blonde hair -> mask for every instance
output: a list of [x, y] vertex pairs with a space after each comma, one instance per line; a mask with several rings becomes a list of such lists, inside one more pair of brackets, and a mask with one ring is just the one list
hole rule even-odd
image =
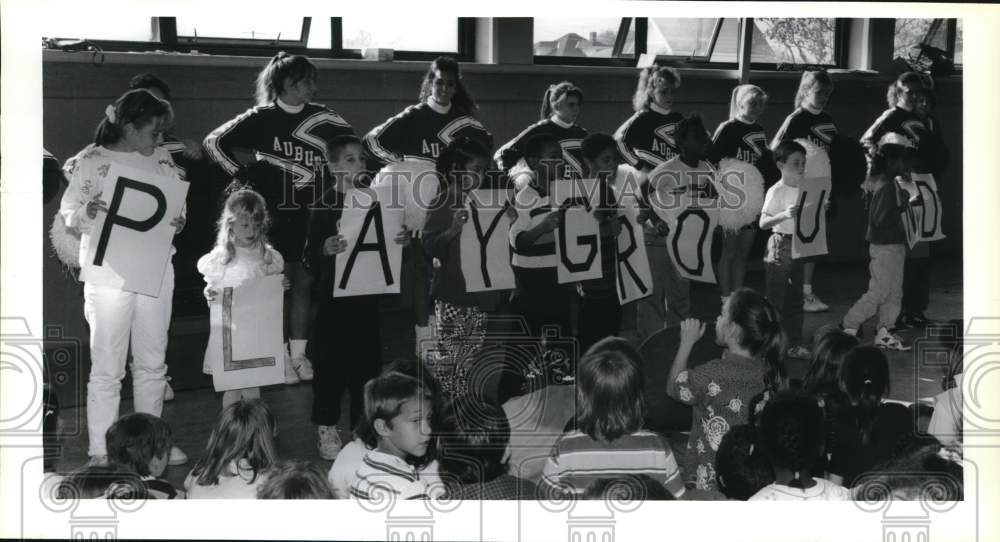
[[797, 109], [803, 103], [807, 94], [813, 89], [817, 87], [833, 89], [833, 82], [829, 74], [825, 71], [804, 71], [801, 78], [794, 100], [794, 105]]
[[752, 96], [756, 95], [760, 96], [765, 102], [768, 98], [767, 94], [758, 86], [749, 84], [735, 86], [731, 95], [729, 119], [733, 119], [737, 117], [739, 113], [740, 105]]
[[267, 248], [267, 241], [266, 234], [270, 226], [270, 217], [263, 197], [253, 190], [246, 188], [238, 188], [229, 195], [224, 203], [222, 212], [217, 223], [217, 234], [215, 246], [212, 251], [214, 259], [223, 265], [230, 263], [235, 255], [235, 246], [232, 239], [233, 224], [239, 219], [245, 217], [252, 221], [257, 227], [257, 247], [264, 262], [268, 264], [272, 263], [270, 254]]
[[568, 81], [564, 81], [557, 84], [550, 85], [543, 96], [543, 102], [541, 108], [540, 116], [541, 120], [545, 120], [551, 116], [556, 104], [557, 104], [568, 96], [576, 96], [582, 103], [583, 99], [583, 93], [581, 89], [573, 83]]
[[673, 67], [665, 66], [655, 64], [641, 69], [636, 90], [632, 100], [634, 111], [638, 112], [648, 110], [656, 79], [658, 77], [668, 80], [673, 89], [678, 89], [681, 85], [681, 77], [679, 72]]

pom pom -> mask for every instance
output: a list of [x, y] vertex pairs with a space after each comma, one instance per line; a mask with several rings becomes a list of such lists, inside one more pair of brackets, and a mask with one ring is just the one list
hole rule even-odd
[[80, 268], [80, 232], [74, 228], [67, 228], [63, 216], [56, 212], [49, 233], [49, 237], [56, 256], [66, 266], [72, 268]]
[[727, 158], [720, 161], [715, 183], [719, 194], [719, 225], [728, 231], [736, 231], [743, 227], [756, 222], [763, 206], [764, 196], [764, 179], [760, 171], [753, 165], [744, 161], [731, 158]]
[[427, 218], [427, 214], [437, 196], [441, 183], [440, 176], [436, 170], [434, 162], [427, 160], [406, 160], [388, 164], [377, 173], [371, 186], [393, 186], [394, 194], [391, 201], [402, 205], [404, 212], [404, 224], [410, 231], [418, 231], [422, 230]]
[[518, 192], [532, 183], [535, 178], [535, 173], [523, 158], [508, 170], [508, 175], [512, 183], [515, 187], [515, 192]]
[[806, 155], [805, 178], [816, 178], [831, 177], [831, 163], [827, 152], [821, 147], [805, 139], [794, 140], [806, 149]]
[[867, 173], [867, 160], [864, 148], [858, 140], [839, 134], [834, 137], [830, 151], [830, 158], [832, 174], [832, 190], [834, 195], [842, 195], [856, 193], [861, 184], [865, 180]]

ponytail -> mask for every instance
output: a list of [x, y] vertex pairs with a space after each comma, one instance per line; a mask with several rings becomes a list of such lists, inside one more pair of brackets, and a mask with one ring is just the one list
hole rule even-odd
[[567, 96], [576, 96], [582, 103], [583, 97], [583, 93], [581, 89], [573, 83], [568, 81], [564, 81], [557, 84], [550, 85], [546, 90], [543, 97], [540, 114], [540, 119], [543, 120], [550, 118], [554, 109], [554, 105], [559, 102]]
[[793, 479], [786, 484], [791, 488], [805, 489], [805, 479], [812, 475], [811, 470], [823, 455], [826, 435], [823, 412], [814, 398], [800, 393], [785, 392], [780, 394], [767, 403], [761, 418], [760, 427], [761, 443], [765, 453], [773, 467], [787, 469], [793, 473]]
[[285, 82], [295, 83], [302, 80], [317, 77], [318, 69], [311, 63], [307, 57], [300, 55], [290, 55], [282, 50], [271, 58], [267, 65], [261, 70], [257, 77], [255, 94], [257, 105], [265, 105], [275, 100], [285, 89]]
[[159, 120], [164, 125], [169, 125], [174, 117], [170, 103], [157, 98], [147, 90], [143, 89], [129, 90], [117, 99], [114, 104], [108, 105], [105, 109], [103, 118], [96, 129], [94, 144], [104, 146], [116, 143], [124, 136], [124, 126], [129, 123], [138, 128], [144, 127], [151, 122]]
[[749, 84], [735, 86], [731, 94], [729, 117], [730, 120], [737, 118], [739, 112], [740, 104], [752, 94], [756, 94], [766, 101], [767, 96], [761, 88], [755, 85]]
[[846, 357], [841, 374], [841, 382], [853, 406], [851, 410], [861, 437], [862, 445], [866, 445], [870, 442], [871, 431], [883, 398], [889, 391], [889, 372], [887, 359], [882, 351], [873, 346], [860, 346], [853, 349]]
[[742, 288], [732, 293], [729, 304], [730, 311], [729, 318], [740, 330], [740, 345], [748, 350], [754, 357], [759, 357], [765, 362], [764, 389], [776, 392], [787, 387], [787, 372], [783, 359], [786, 341], [778, 313], [771, 303], [757, 291], [747, 288]]

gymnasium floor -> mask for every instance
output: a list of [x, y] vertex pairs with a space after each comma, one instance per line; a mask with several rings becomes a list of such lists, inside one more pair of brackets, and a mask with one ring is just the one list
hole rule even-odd
[[[207, 339], [207, 323], [201, 318], [173, 322], [167, 361], [177, 397], [164, 405], [163, 417], [172, 427], [177, 444], [192, 458], [188, 465], [168, 468], [165, 477], [178, 487], [202, 451], [221, 405], [220, 395], [211, 390], [211, 378], [201, 373], [202, 356]], [[541, 462], [573, 411], [574, 386], [550, 386], [510, 400], [504, 405], [512, 424], [512, 470], [527, 478], [536, 478], [540, 472]], [[88, 356], [83, 351], [81, 363], [57, 361], [50, 368], [62, 377], [56, 379], [56, 392], [62, 405], [60, 452], [56, 465], [58, 472], [68, 472], [87, 462], [85, 397]], [[331, 463], [319, 459], [315, 444], [315, 428], [309, 422], [312, 392], [308, 382], [293, 386], [274, 386], [263, 390], [263, 398], [272, 406], [279, 422], [278, 450], [281, 458], [309, 460], [327, 468]], [[805, 315], [805, 332], [808, 337], [820, 326], [838, 322], [849, 307], [865, 289], [868, 279], [866, 265], [854, 263], [849, 265], [821, 265], [815, 282], [817, 294], [831, 306], [829, 312]], [[918, 362], [915, 351], [889, 354], [892, 379], [890, 398], [904, 402], [929, 401], [940, 389], [941, 366], [929, 361]], [[962, 317], [962, 279], [961, 262], [941, 259], [930, 262], [930, 275], [932, 279], [931, 302], [927, 315], [935, 321]], [[403, 314], [396, 309], [383, 315], [383, 363], [405, 353], [413, 340], [412, 330], [403, 330]], [[673, 355], [671, 330], [643, 347], [648, 379], [664, 381]], [[714, 286], [695, 284], [692, 294], [697, 317], [714, 319], [718, 311], [718, 298]], [[130, 380], [124, 381], [121, 413], [132, 411]], [[790, 376], [799, 377], [805, 372], [806, 361], [788, 360]], [[682, 453], [686, 435], [678, 431], [669, 437], [676, 453]], [[763, 276], [760, 271], [750, 271], [747, 282], [749, 287], [762, 288]], [[900, 333], [909, 344], [925, 334], [924, 329]], [[865, 330], [868, 342], [872, 336], [870, 323]], [[60, 356], [46, 355], [50, 362]]]

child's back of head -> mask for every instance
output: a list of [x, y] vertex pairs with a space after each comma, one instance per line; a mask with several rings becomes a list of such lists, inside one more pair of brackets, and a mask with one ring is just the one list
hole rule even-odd
[[951, 450], [935, 443], [913, 449], [875, 467], [855, 481], [854, 491], [856, 495], [875, 500], [881, 498], [887, 500], [959, 501], [964, 499], [964, 471], [960, 458]]
[[61, 481], [56, 491], [58, 499], [93, 499], [97, 498], [118, 499], [146, 499], [148, 496], [145, 484], [136, 473], [114, 464], [98, 466], [88, 466], [74, 472]]
[[846, 333], [841, 329], [835, 326], [826, 326], [818, 331], [814, 340], [813, 356], [809, 367], [802, 383], [803, 390], [809, 395], [838, 388], [839, 383], [839, 373], [848, 352], [853, 348], [859, 345], [858, 339], [854, 336]]
[[264, 481], [256, 492], [259, 499], [331, 499], [335, 497], [324, 473], [316, 466], [306, 461], [279, 461], [266, 472]]
[[754, 357], [763, 359], [766, 365], [765, 387], [773, 391], [784, 388], [787, 383], [787, 372], [783, 360], [783, 354], [785, 350], [785, 338], [779, 314], [770, 302], [761, 293], [749, 288], [741, 288], [730, 294], [724, 305], [722, 314], [716, 324], [716, 336], [719, 343], [725, 347], [732, 343], [746, 350]]
[[[106, 441], [109, 460], [141, 476], [159, 476], [166, 465], [166, 458], [172, 446], [172, 434], [168, 424], [159, 417], [144, 413], [133, 413], [120, 417], [106, 432]], [[151, 464], [155, 461], [161, 463], [157, 472], [151, 472]]]
[[860, 346], [851, 350], [847, 355], [841, 371], [840, 380], [841, 386], [847, 394], [853, 406], [853, 412], [862, 436], [862, 444], [867, 444], [871, 435], [871, 429], [883, 398], [889, 393], [890, 387], [888, 361], [885, 355], [879, 348], [872, 346]]
[[509, 445], [510, 433], [509, 422], [503, 410], [496, 405], [466, 398], [461, 398], [448, 406], [440, 439], [439, 469], [443, 480], [450, 486], [457, 486], [488, 482], [506, 473], [508, 467], [505, 457]]
[[615, 337], [608, 337], [595, 344], [585, 352], [579, 364], [577, 386], [577, 422], [579, 430], [595, 439], [609, 442], [640, 429], [645, 415], [645, 404], [643, 395], [644, 381], [641, 358], [637, 350], [626, 340]]
[[239, 472], [249, 475], [251, 484], [255, 481], [262, 471], [270, 467], [277, 459], [276, 446], [274, 440], [276, 433], [276, 421], [268, 405], [259, 399], [237, 401], [224, 409], [211, 433], [204, 455], [191, 471], [199, 485], [218, 485], [220, 476], [230, 476], [238, 473], [231, 472], [231, 468], [241, 469], [246, 468], [249, 472]]
[[779, 394], [765, 406], [760, 423], [760, 438], [762, 447], [772, 467], [777, 471], [783, 469], [792, 474], [788, 487], [806, 488], [805, 480], [811, 477], [813, 468], [822, 457], [825, 447], [825, 430], [822, 410], [814, 399], [802, 394], [788, 392]]
[[761, 447], [758, 442], [757, 431], [753, 425], [747, 424], [732, 427], [723, 437], [718, 448], [715, 463], [715, 469], [719, 489], [727, 498], [737, 500], [747, 500], [763, 488], [774, 481], [774, 475]]

